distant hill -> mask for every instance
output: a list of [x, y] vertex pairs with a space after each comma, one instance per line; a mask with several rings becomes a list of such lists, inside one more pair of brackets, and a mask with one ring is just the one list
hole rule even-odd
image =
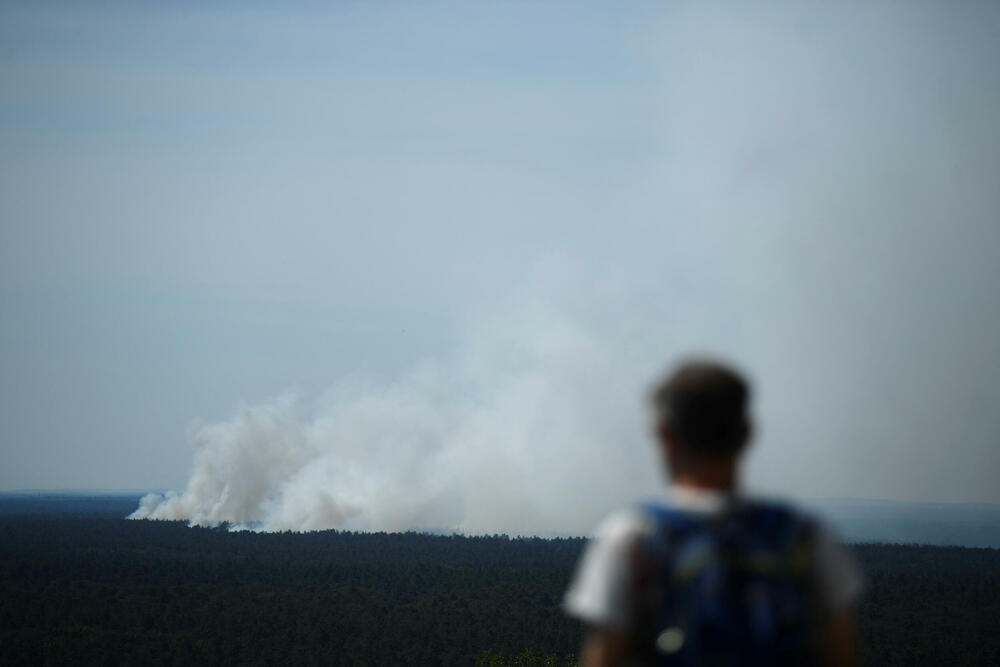
[[808, 500], [805, 504], [829, 522], [846, 542], [880, 542], [1000, 548], [1000, 505], [964, 503], [939, 503], [905, 502], [859, 499]]
[[0, 492], [0, 515], [64, 515], [87, 516], [111, 516], [124, 517], [136, 510], [143, 492], [113, 493], [103, 492], [69, 491], [50, 492], [46, 491]]

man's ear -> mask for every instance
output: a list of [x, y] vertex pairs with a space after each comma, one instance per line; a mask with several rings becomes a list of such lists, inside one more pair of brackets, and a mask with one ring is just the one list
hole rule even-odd
[[676, 436], [667, 424], [660, 423], [657, 428], [656, 433], [659, 444], [666, 456], [671, 460], [677, 455], [678, 444]]

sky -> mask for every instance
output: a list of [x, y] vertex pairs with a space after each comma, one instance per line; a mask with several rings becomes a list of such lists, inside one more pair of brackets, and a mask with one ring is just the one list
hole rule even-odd
[[993, 3], [799, 3], [581, 2], [177, 2], [3, 2], [0, 14], [0, 489], [173, 490], [143, 501], [145, 515], [301, 529], [330, 527], [533, 532], [583, 531], [613, 507], [659, 488], [662, 471], [651, 442], [644, 399], [651, 384], [686, 354], [711, 354], [736, 364], [754, 380], [757, 437], [747, 460], [748, 487], [791, 496], [1000, 503], [1000, 301], [994, 293], [1000, 274], [1000, 7]]

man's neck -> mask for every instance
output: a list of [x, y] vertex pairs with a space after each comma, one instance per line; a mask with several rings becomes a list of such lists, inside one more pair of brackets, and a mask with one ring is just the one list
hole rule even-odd
[[738, 488], [738, 479], [735, 465], [730, 463], [710, 461], [699, 461], [690, 463], [673, 472], [672, 481], [675, 486], [696, 490], [732, 493]]

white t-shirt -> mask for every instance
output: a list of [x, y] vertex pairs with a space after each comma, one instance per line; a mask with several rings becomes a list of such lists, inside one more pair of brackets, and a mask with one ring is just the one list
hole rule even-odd
[[[635, 540], [650, 530], [652, 519], [638, 508], [630, 508], [615, 513], [602, 522], [585, 550], [564, 600], [564, 608], [567, 613], [591, 625], [627, 630], [631, 621], [630, 578], [628, 550]], [[854, 558], [827, 529], [821, 526], [815, 539], [815, 569], [824, 608], [835, 610], [855, 602], [863, 589], [863, 580]], [[690, 512], [709, 515], [721, 512], [732, 499], [726, 494], [683, 487], [669, 487], [664, 503], [671, 507]]]

